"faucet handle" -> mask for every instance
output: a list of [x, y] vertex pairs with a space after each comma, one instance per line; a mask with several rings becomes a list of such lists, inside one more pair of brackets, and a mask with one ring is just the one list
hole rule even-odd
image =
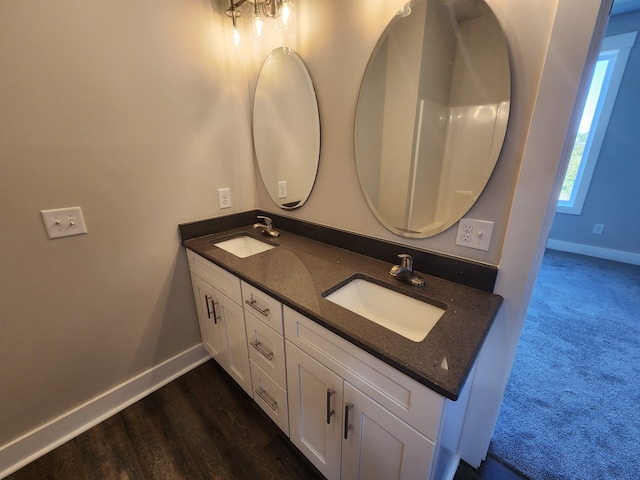
[[400, 257], [401, 261], [401, 266], [412, 272], [413, 270], [413, 260], [411, 256], [412, 255], [402, 253], [397, 255], [399, 259]]
[[272, 220], [270, 217], [264, 216], [257, 216], [258, 219], [261, 219], [265, 221], [265, 224], [268, 229], [271, 229], [272, 227]]

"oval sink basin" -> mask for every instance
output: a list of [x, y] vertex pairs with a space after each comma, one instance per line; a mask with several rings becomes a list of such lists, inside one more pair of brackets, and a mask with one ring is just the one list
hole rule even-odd
[[214, 245], [240, 258], [245, 258], [274, 248], [275, 246], [257, 239], [248, 235], [242, 235], [215, 243]]
[[324, 297], [326, 299], [345, 308], [412, 341], [419, 342], [423, 340], [442, 316], [446, 310], [429, 303], [421, 301], [364, 279], [358, 277]]

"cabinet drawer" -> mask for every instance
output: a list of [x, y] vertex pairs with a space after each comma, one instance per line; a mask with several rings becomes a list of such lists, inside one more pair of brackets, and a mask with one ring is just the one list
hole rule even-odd
[[239, 305], [243, 304], [240, 284], [240, 280], [236, 276], [187, 249], [187, 255], [189, 262], [190, 271], [198, 276]]
[[285, 338], [294, 344], [349, 382], [395, 415], [432, 440], [436, 439], [441, 415], [444, 405], [444, 398], [380, 360], [290, 308], [284, 305]]
[[251, 375], [254, 392], [253, 396], [254, 400], [289, 438], [289, 424], [288, 413], [287, 392], [281, 387], [254, 362], [251, 359]]
[[267, 294], [247, 283], [242, 280], [241, 287], [245, 310], [250, 312], [275, 331], [282, 335], [284, 334], [283, 327], [282, 304]]
[[258, 365], [274, 380], [282, 387], [286, 389], [286, 378], [284, 344], [284, 338], [274, 331], [253, 315], [245, 310], [245, 319], [249, 352], [249, 357]]

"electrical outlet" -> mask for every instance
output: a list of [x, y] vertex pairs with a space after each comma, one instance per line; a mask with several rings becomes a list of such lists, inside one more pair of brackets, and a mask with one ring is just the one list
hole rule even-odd
[[278, 197], [279, 199], [286, 198], [287, 196], [287, 182], [285, 181], [278, 181], [277, 186], [278, 184]]
[[229, 208], [232, 206], [230, 190], [230, 188], [222, 188], [217, 190], [218, 194], [219, 206], [220, 209], [224, 209]]
[[44, 210], [40, 211], [49, 239], [85, 234], [88, 232], [86, 226], [80, 206], [67, 208]]
[[602, 234], [604, 229], [604, 224], [595, 224], [592, 231], [593, 234]]
[[459, 222], [456, 240], [456, 244], [467, 247], [486, 251], [490, 250], [489, 249], [494, 222], [478, 220], [462, 218]]

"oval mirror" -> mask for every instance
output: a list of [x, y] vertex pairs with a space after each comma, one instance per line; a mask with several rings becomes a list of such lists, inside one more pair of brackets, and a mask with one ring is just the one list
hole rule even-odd
[[509, 111], [511, 83], [508, 49], [501, 27], [491, 9], [481, 0], [416, 0], [408, 3], [389, 23], [378, 42], [366, 69], [357, 104], [354, 139], [357, 170], [362, 190], [371, 209], [381, 223], [392, 232], [405, 237], [422, 238], [440, 233], [458, 221], [472, 206], [486, 185], [498, 158], [505, 135]]
[[261, 177], [270, 196], [275, 203], [282, 208], [288, 209], [300, 207], [308, 199], [314, 184], [318, 167], [320, 143], [320, 130], [318, 106], [314, 88], [308, 72], [300, 57], [290, 48], [277, 48], [268, 55], [261, 69], [256, 86], [253, 111], [253, 132], [255, 153]]

